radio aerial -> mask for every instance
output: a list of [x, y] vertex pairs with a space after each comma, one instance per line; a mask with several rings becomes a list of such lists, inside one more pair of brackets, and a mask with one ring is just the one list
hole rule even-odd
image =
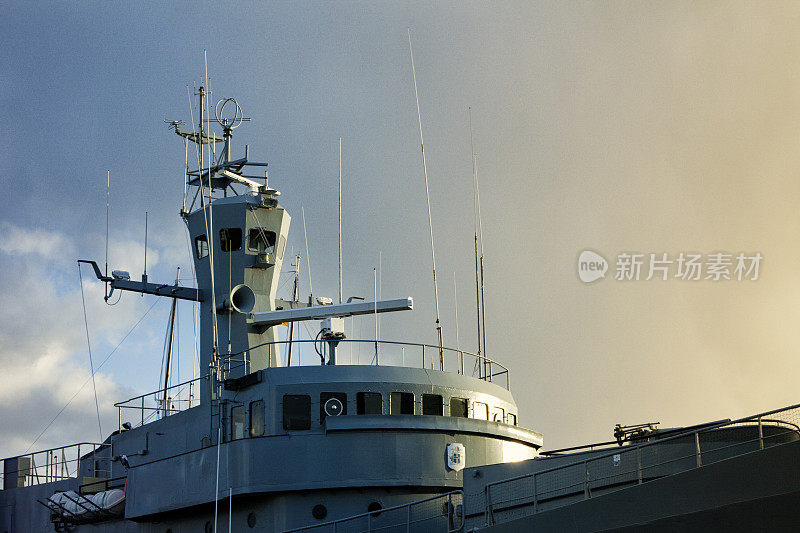
[[[243, 113], [241, 108], [237, 101], [233, 98], [228, 98], [218, 101], [215, 107], [215, 118], [224, 128], [226, 135], [243, 123]], [[224, 110], [227, 105], [232, 103], [234, 107], [233, 110], [233, 115], [228, 117], [224, 117]]]

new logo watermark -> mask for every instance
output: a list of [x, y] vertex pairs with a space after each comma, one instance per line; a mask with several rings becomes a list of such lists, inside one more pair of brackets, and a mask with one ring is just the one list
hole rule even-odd
[[[759, 272], [764, 256], [758, 252], [747, 254], [743, 252], [735, 253], [718, 252], [705, 254], [680, 252], [679, 254], [622, 252], [616, 255], [615, 268], [613, 279], [617, 281], [634, 281], [655, 279], [665, 281], [672, 279], [687, 281], [699, 281], [703, 280], [718, 281], [756, 281], [759, 277]], [[591, 283], [605, 277], [610, 265], [603, 256], [591, 250], [584, 250], [578, 255], [578, 278], [585, 283]]]
[[582, 282], [586, 283], [590, 283], [602, 278], [604, 278], [609, 266], [605, 258], [596, 252], [589, 250], [584, 250], [579, 254], [578, 261], [578, 275]]

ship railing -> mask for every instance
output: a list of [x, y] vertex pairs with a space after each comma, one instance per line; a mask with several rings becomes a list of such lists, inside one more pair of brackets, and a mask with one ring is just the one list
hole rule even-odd
[[[137, 426], [180, 412], [200, 404], [200, 382], [209, 379], [208, 375], [137, 396], [114, 404], [118, 409], [118, 430], [123, 429], [123, 415], [136, 410]], [[164, 400], [166, 391], [166, 404]]]
[[459, 490], [391, 507], [382, 508], [340, 519], [305, 526], [285, 531], [284, 533], [312, 532], [317, 533], [372, 532], [393, 533], [430, 532], [453, 533], [460, 532], [464, 529], [463, 506], [463, 491]]
[[99, 443], [81, 442], [2, 459], [2, 483], [3, 489], [20, 488], [69, 479], [78, 478], [82, 456], [91, 453], [93, 459], [88, 464], [89, 468], [84, 472], [89, 476], [95, 478], [107, 477], [110, 473], [108, 469], [101, 468], [103, 461], [97, 457], [95, 452], [107, 446]]
[[[492, 382], [510, 390], [510, 375], [507, 367], [485, 356], [458, 349], [427, 344], [384, 340], [352, 339], [339, 340], [336, 350], [336, 365], [373, 365], [439, 369], [446, 371], [474, 377], [486, 381]], [[328, 360], [329, 345], [326, 341], [308, 339], [292, 340], [292, 366], [308, 366], [321, 364], [322, 360]], [[249, 356], [248, 351], [222, 355], [224, 374], [248, 366]], [[284, 357], [288, 355], [289, 341], [275, 341], [252, 346], [250, 350], [265, 347], [280, 346]]]
[[[730, 458], [761, 450], [774, 445], [800, 440], [800, 404], [731, 421], [727, 420], [659, 438], [657, 433], [651, 434], [647, 442], [632, 444], [555, 467], [487, 483], [484, 489], [483, 514], [486, 526], [535, 514], [652, 481], [670, 475], [684, 472]], [[670, 452], [663, 447], [669, 443]]]

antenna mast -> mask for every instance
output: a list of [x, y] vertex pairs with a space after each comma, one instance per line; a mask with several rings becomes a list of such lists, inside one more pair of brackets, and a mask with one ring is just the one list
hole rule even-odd
[[[169, 325], [167, 345], [167, 354], [166, 359], [163, 398], [163, 416], [165, 417], [169, 415], [168, 401], [168, 390], [174, 338], [174, 330], [176, 317], [177, 299], [173, 297], [169, 319]], [[180, 277], [180, 266], [177, 270], [175, 286], [178, 286]]]
[[303, 223], [304, 235], [306, 252], [308, 273], [309, 285], [309, 301], [313, 301], [313, 287], [311, 277], [311, 270], [310, 259], [305, 218], [304, 213], [304, 209], [301, 205], [301, 210]]
[[[105, 255], [105, 267], [104, 276], [108, 278], [108, 258], [109, 236], [109, 223], [110, 193], [110, 170], [108, 170], [107, 174], [106, 217], [106, 232]], [[109, 299], [108, 292], [108, 281], [105, 284], [105, 297], [106, 303]]]
[[477, 181], [472, 124], [471, 106], [469, 112], [470, 137], [471, 145], [471, 153], [473, 180], [474, 218], [474, 245], [475, 267], [476, 310], [477, 340], [477, 354], [481, 356], [481, 329], [480, 320], [481, 314], [480, 291], [479, 257], [478, 248], [478, 224], [477, 191]]
[[339, 303], [341, 304], [343, 300], [342, 277], [342, 175], [341, 136], [339, 139], [339, 163], [338, 186], [338, 229], [339, 235], [338, 258], [338, 270], [339, 276], [338, 280], [339, 298]]
[[422, 159], [425, 182], [425, 187], [428, 213], [432, 258], [432, 265], [435, 301], [435, 327], [438, 339], [440, 360], [440, 370], [443, 370], [444, 364], [443, 341], [443, 336], [439, 313], [438, 285], [436, 271], [434, 236], [432, 225], [432, 221], [430, 201], [429, 186], [425, 156], [421, 115], [414, 64], [412, 42], [411, 42], [410, 27], [408, 31], [409, 45], [411, 58], [414, 87], [418, 118]]
[[[474, 232], [475, 252], [476, 284], [476, 292], [478, 355], [482, 353], [485, 355], [485, 310], [484, 287], [484, 257], [482, 227], [482, 220], [480, 208], [480, 200], [476, 158], [474, 148], [471, 106], [469, 112], [470, 138], [472, 154], [474, 205], [475, 228]], [[479, 251], [479, 240], [480, 242], [480, 254]]]

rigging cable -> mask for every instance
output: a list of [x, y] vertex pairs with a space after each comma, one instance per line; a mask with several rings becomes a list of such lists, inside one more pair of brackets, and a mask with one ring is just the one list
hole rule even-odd
[[89, 357], [90, 362], [91, 378], [93, 386], [94, 396], [100, 440], [100, 442], [103, 442], [103, 434], [101, 424], [95, 379], [95, 372], [93, 362], [88, 324], [83, 287], [82, 280], [81, 266], [78, 262], [79, 277], [80, 289], [82, 302], [83, 312]]
[[[87, 378], [74, 394], [30, 444], [24, 453], [26, 454], [64, 411], [71, 403], [89, 382], [92, 378]], [[122, 344], [151, 311], [161, 300], [156, 298], [153, 303], [148, 309], [121, 339], [114, 348], [98, 366], [97, 370], [98, 372], [112, 356]]]

